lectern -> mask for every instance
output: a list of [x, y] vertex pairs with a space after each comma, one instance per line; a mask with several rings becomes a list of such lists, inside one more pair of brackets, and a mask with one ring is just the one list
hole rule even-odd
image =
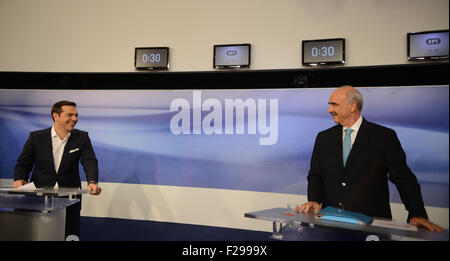
[[40, 188], [30, 191], [22, 191], [11, 188], [0, 188], [0, 241], [61, 241], [65, 240], [65, 226], [66, 208], [81, 201], [77, 196], [88, 192], [77, 188], [61, 188], [57, 189], [49, 188]]
[[[273, 222], [273, 233], [272, 238], [282, 240], [293, 240], [297, 241], [301, 240], [310, 241], [330, 241], [343, 239], [345, 240], [388, 241], [449, 241], [449, 230], [447, 229], [443, 232], [433, 232], [420, 228], [416, 231], [411, 231], [400, 229], [393, 227], [382, 227], [371, 224], [354, 224], [320, 219], [314, 214], [302, 214], [296, 213], [285, 208], [274, 208], [258, 211], [245, 213], [244, 217], [264, 220]], [[381, 218], [376, 219], [381, 220]]]

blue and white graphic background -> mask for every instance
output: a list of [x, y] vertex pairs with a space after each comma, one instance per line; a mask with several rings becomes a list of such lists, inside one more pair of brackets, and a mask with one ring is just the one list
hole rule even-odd
[[[278, 141], [274, 146], [259, 146], [260, 134], [249, 134], [237, 135], [207, 135], [203, 134], [175, 135], [170, 131], [170, 119], [176, 113], [169, 111], [171, 101], [180, 97], [189, 100], [192, 107], [193, 91], [189, 90], [0, 90], [0, 179], [13, 179], [14, 166], [30, 131], [47, 128], [53, 124], [50, 115], [51, 105], [56, 101], [65, 99], [77, 102], [79, 115], [77, 128], [88, 131], [99, 161], [100, 181], [106, 182], [165, 185], [285, 193], [305, 195], [307, 186], [306, 178], [314, 141], [318, 132], [334, 125], [333, 121], [327, 112], [329, 96], [334, 89], [312, 89], [262, 90], [205, 90], [201, 92], [202, 100], [212, 98], [220, 100], [224, 109], [224, 99], [268, 99], [278, 99], [279, 110]], [[449, 168], [449, 86], [422, 87], [359, 88], [364, 97], [363, 116], [368, 120], [394, 129], [397, 133], [407, 156], [409, 166], [418, 177], [426, 205], [448, 208]], [[401, 202], [395, 187], [391, 183], [391, 202]]]

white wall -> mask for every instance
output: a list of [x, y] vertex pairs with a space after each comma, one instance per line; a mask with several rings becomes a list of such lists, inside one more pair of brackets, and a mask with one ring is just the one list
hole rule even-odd
[[49, 71], [124, 72], [133, 71], [134, 48], [144, 46], [169, 46], [171, 50], [171, 71], [205, 71], [212, 70], [213, 45], [228, 43], [252, 43], [252, 69], [262, 69], [301, 68], [301, 40], [340, 37], [346, 38], [347, 52], [347, 66], [394, 64], [406, 64], [406, 33], [426, 30], [449, 29], [449, 0], [229, 0], [225, 1], [213, 0], [126, 0], [0, 0], [0, 71]]
[[[308, 199], [303, 195], [246, 191], [170, 186], [163, 186], [140, 184], [130, 184], [108, 183], [99, 183], [103, 190], [100, 196], [83, 195], [82, 210], [82, 216], [119, 218], [126, 219], [147, 220], [191, 224], [232, 228], [254, 230], [272, 232], [272, 223], [268, 221], [245, 218], [244, 213], [271, 208], [286, 207], [288, 203], [303, 203]], [[426, 206], [426, 210], [429, 217], [433, 222], [445, 228], [449, 229], [449, 208], [443, 208]], [[393, 219], [406, 223], [408, 213], [402, 204], [391, 203]], [[11, 186], [13, 180], [5, 179], [0, 179], [0, 186]], [[83, 183], [84, 189], [87, 184]]]
[[[245, 213], [271, 208], [286, 208], [288, 203], [298, 204], [307, 202], [307, 197], [303, 195], [247, 191], [169, 186], [162, 186], [139, 184], [102, 183], [103, 194], [97, 197], [90, 195], [83, 197], [82, 216], [107, 217], [159, 221], [203, 225], [272, 232], [272, 222], [247, 218], [243, 217]], [[448, 229], [449, 225], [449, 208], [443, 208], [426, 206], [426, 210], [430, 220], [439, 225]], [[408, 214], [403, 204], [391, 203], [393, 219], [402, 222], [406, 222]]]

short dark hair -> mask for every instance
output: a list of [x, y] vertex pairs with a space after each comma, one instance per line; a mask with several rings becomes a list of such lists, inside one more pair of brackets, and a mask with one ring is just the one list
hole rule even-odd
[[51, 112], [51, 116], [54, 122], [53, 113], [58, 113], [56, 114], [60, 115], [62, 111], [62, 106], [72, 106], [76, 107], [76, 103], [71, 101], [67, 101], [63, 100], [64, 101], [59, 101], [55, 103], [52, 107]]

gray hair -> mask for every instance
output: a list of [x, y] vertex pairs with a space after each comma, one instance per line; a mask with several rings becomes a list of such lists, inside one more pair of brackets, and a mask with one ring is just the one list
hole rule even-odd
[[363, 102], [363, 98], [360, 92], [355, 88], [351, 89], [353, 90], [348, 91], [346, 95], [347, 95], [347, 99], [348, 103], [355, 102], [356, 102], [357, 106], [360, 112], [361, 110], [362, 112]]

